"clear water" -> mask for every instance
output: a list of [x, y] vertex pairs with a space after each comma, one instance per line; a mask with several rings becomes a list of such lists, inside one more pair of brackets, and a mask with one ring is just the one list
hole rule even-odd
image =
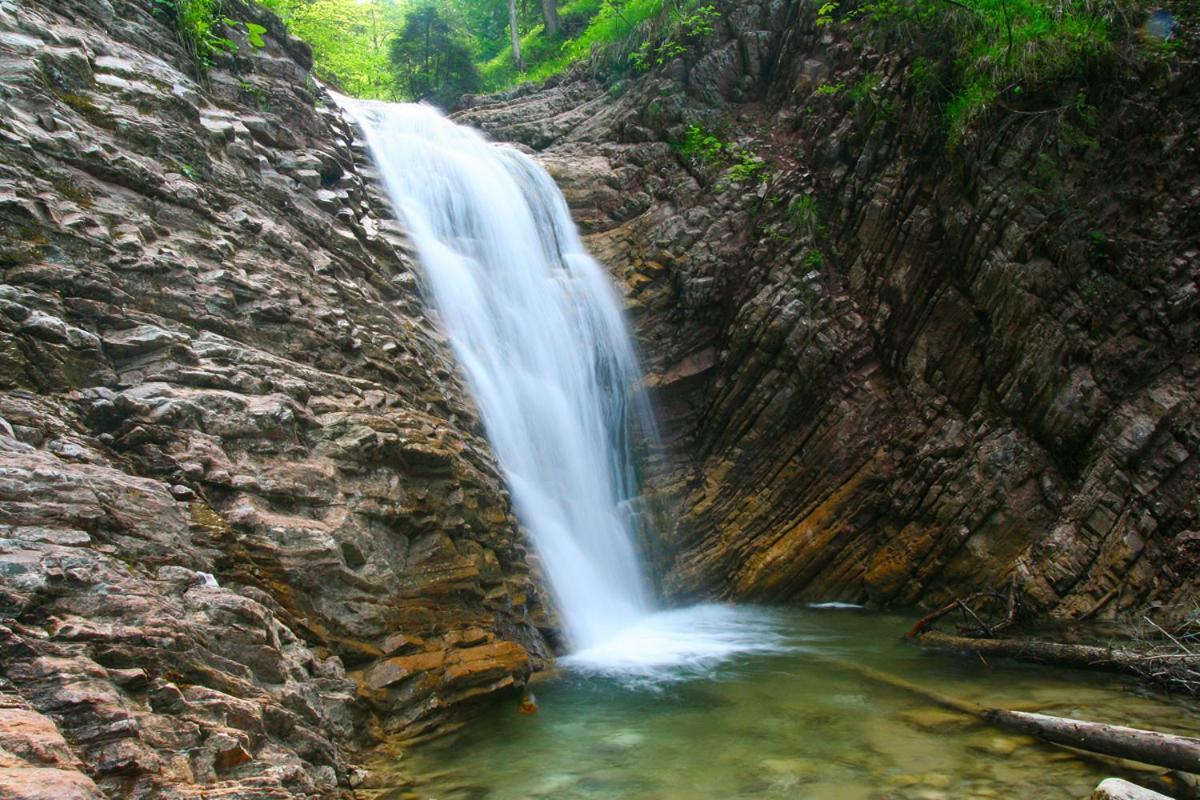
[[969, 723], [908, 693], [878, 683], [843, 665], [847, 662], [886, 671], [950, 695], [988, 705], [1133, 724], [1182, 733], [1200, 730], [1200, 711], [1129, 691], [1129, 684], [1107, 676], [1006, 662], [983, 665], [978, 659], [926, 653], [897, 640], [913, 619], [851, 611], [759, 612], [742, 610], [791, 649], [738, 655], [700, 670], [696, 665], [649, 681], [637, 669], [631, 678], [565, 666], [557, 675], [534, 684], [540, 711], [534, 716], [518, 715], [514, 697], [482, 705], [458, 733], [408, 751], [392, 768], [416, 781], [385, 796], [447, 800], [617, 800], [693, 800], [697, 798], [801, 798], [841, 800], [924, 800], [974, 798], [1083, 799], [1111, 771], [1024, 738]]
[[912, 622], [839, 608], [788, 614], [709, 605], [656, 613], [635, 549], [637, 488], [629, 445], [631, 429], [654, 430], [650, 413], [637, 389], [641, 378], [619, 302], [602, 267], [586, 254], [558, 188], [536, 162], [515, 149], [496, 146], [426, 107], [342, 100], [362, 125], [395, 207], [408, 225], [439, 315], [480, 410], [518, 510], [546, 569], [573, 650], [556, 676], [538, 683], [539, 714], [521, 717], [512, 699], [487, 703], [459, 733], [407, 753], [399, 766], [398, 788], [381, 796], [448, 800], [762, 798], [912, 799], [1006, 797], [1079, 798], [1105, 776], [1101, 769], [1023, 739], [969, 724], [853, 669], [856, 664], [887, 671], [972, 702], [1186, 731], [1200, 727], [1196, 712], [1129, 694], [1115, 681], [1042, 669], [924, 655], [896, 638]]

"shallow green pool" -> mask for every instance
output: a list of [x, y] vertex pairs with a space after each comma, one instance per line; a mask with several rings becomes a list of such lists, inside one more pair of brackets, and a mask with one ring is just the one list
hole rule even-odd
[[844, 666], [848, 662], [886, 671], [952, 696], [980, 703], [1194, 734], [1200, 727], [1200, 710], [1134, 691], [1125, 681], [1091, 674], [923, 652], [898, 640], [912, 619], [847, 610], [764, 613], [755, 620], [771, 630], [785, 651], [734, 655], [722, 661], [648, 675], [604, 674], [570, 667], [535, 685], [539, 714], [519, 716], [513, 698], [482, 706], [461, 732], [407, 752], [402, 771], [417, 782], [406, 795], [441, 800], [612, 799], [678, 800], [702, 798], [922, 799], [947, 798], [1084, 798], [1109, 771], [1029, 740], [979, 726]]

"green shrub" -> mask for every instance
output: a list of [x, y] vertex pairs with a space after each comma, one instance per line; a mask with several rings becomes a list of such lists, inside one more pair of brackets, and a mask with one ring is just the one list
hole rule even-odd
[[756, 184], [766, 179], [768, 173], [766, 162], [760, 157], [748, 151], [741, 150], [737, 154], [736, 159], [730, 169], [728, 175], [729, 181], [733, 183], [745, 183]]
[[222, 0], [154, 0], [156, 14], [173, 24], [177, 38], [195, 62], [198, 70], [202, 74], [210, 70], [219, 55], [234, 51], [237, 47], [232, 40], [217, 32], [226, 19], [221, 12]]
[[231, 29], [241, 24], [244, 28], [251, 47], [265, 47], [263, 35], [267, 30], [264, 26], [249, 22], [240, 23], [223, 14], [222, 0], [153, 0], [153, 10], [155, 15], [167, 21], [174, 27], [177, 39], [192, 58], [201, 78], [211, 69], [220, 55], [235, 52], [237, 48], [235, 42], [221, 33], [222, 29]]
[[1111, 33], [1113, 19], [1120, 13], [1116, 0], [897, 0], [870, 0], [851, 15], [868, 20], [878, 32], [896, 44], [913, 45], [924, 51], [914, 64], [912, 79], [918, 91], [931, 95], [940, 93], [949, 142], [952, 147], [1004, 98], [1027, 94], [1072, 77], [1081, 77], [1112, 50]]
[[810, 195], [795, 195], [789, 203], [786, 212], [788, 217], [797, 228], [811, 236], [816, 234], [819, 223], [820, 210], [817, 200]]
[[727, 168], [724, 179], [716, 184], [715, 189], [721, 192], [731, 184], [756, 184], [766, 181], [770, 176], [770, 171], [765, 160], [748, 149], [723, 140], [715, 133], [697, 124], [687, 126], [682, 140], [672, 143], [673, 150], [691, 165]]
[[692, 124], [685, 131], [684, 138], [680, 141], [673, 144], [673, 148], [681, 157], [690, 162], [710, 165], [719, 163], [724, 160], [728, 145], [712, 132], [696, 124]]

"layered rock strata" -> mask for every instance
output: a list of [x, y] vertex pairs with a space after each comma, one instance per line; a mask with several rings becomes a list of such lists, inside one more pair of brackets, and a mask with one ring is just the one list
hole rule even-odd
[[[386, 732], [425, 730], [463, 700], [520, 683], [550, 652], [542, 591], [477, 415], [420, 297], [412, 257], [374, 185], [364, 152], [329, 97], [310, 77], [311, 52], [262, 9], [226, 0], [237, 48], [203, 74], [151, 3], [131, 0], [0, 0], [0, 475], [0, 797], [333, 797], [361, 779], [351, 753]], [[244, 22], [265, 26], [264, 47], [249, 42]]]
[[[720, 29], [686, 56], [645, 76], [603, 83], [585, 78], [476, 103], [461, 116], [492, 134], [534, 147], [562, 185], [595, 250], [625, 285], [670, 444], [655, 477], [665, 519], [654, 545], [665, 586], [672, 594], [777, 602], [833, 599], [908, 605], [1017, 584], [1027, 611], [1071, 617], [1193, 611], [1200, 571], [1200, 374], [1197, 285], [1200, 265], [1200, 165], [1195, 35], [1185, 24], [1173, 58], [1146, 57], [1108, 66], [1109, 73], [1030, 98], [1026, 108], [995, 111], [987, 127], [953, 148], [909, 53], [881, 44], [867, 22], [817, 26], [815, 3], [722, 3]], [[724, 145], [711, 161], [685, 146], [692, 124]]]

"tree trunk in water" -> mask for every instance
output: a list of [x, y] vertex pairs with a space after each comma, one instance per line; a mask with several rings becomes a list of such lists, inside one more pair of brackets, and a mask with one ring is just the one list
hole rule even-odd
[[1020, 639], [976, 639], [929, 631], [920, 635], [916, 641], [923, 648], [944, 649], [978, 653], [983, 656], [1006, 657], [1015, 659], [1070, 667], [1142, 674], [1153, 665], [1171, 664], [1200, 670], [1200, 657], [1181, 654], [1174, 656], [1147, 654], [1099, 647]]
[[544, 31], [547, 36], [552, 37], [557, 35], [559, 28], [559, 22], [557, 6], [558, 4], [557, 0], [541, 0], [544, 23]]
[[516, 0], [509, 0], [509, 14], [512, 45], [514, 62], [518, 71], [524, 71], [524, 66], [521, 53]]
[[914, 683], [903, 678], [842, 659], [828, 659], [832, 663], [877, 682], [909, 692], [939, 706], [959, 712], [993, 726], [1033, 736], [1052, 744], [1200, 775], [1200, 739], [1126, 727], [1046, 715], [983, 707]]
[[1138, 729], [1031, 713], [986, 708], [982, 713], [983, 719], [995, 725], [1011, 730], [1035, 736], [1049, 742], [1190, 773], [1200, 773], [1200, 740]]

